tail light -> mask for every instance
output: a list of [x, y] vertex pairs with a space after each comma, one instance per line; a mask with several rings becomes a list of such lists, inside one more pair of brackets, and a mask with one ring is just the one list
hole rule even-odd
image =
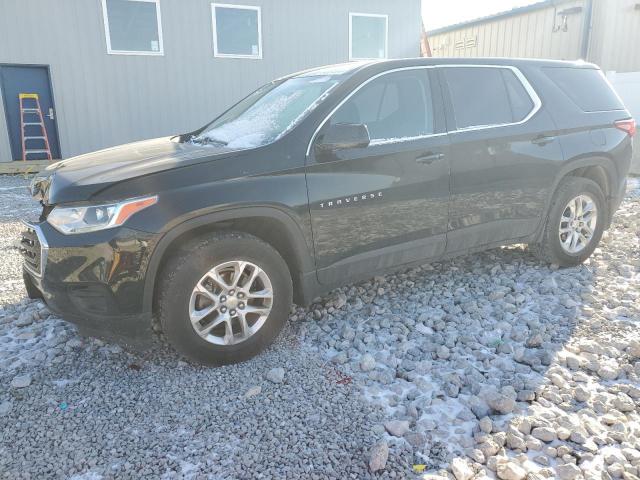
[[614, 122], [614, 126], [619, 129], [627, 133], [631, 137], [635, 136], [636, 130], [636, 123], [634, 119], [629, 119], [621, 120]]

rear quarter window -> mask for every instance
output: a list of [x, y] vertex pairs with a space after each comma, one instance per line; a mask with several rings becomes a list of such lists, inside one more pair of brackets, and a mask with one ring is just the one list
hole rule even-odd
[[606, 80], [601, 70], [586, 68], [554, 67], [543, 67], [544, 73], [582, 110], [586, 112], [622, 110], [624, 106], [617, 95], [612, 89]]

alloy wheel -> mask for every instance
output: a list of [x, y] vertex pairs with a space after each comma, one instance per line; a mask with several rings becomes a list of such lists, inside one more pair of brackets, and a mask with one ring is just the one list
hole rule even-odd
[[569, 201], [562, 213], [559, 228], [559, 237], [562, 248], [568, 253], [574, 255], [585, 249], [589, 244], [594, 235], [596, 227], [598, 213], [596, 203], [589, 195], [581, 194]]
[[223, 263], [212, 268], [202, 277], [193, 289], [189, 305], [189, 314], [194, 331], [206, 341], [218, 345], [233, 345], [245, 341], [257, 332], [264, 324], [268, 317], [273, 305], [273, 290], [271, 282], [265, 271], [251, 262], [238, 260]]

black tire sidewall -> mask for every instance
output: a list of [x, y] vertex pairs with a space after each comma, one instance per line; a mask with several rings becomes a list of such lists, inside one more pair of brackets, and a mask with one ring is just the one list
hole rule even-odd
[[[549, 214], [546, 235], [547, 246], [551, 259], [562, 266], [573, 266], [583, 263], [593, 252], [601, 239], [608, 214], [608, 210], [606, 200], [602, 191], [596, 183], [589, 179], [574, 177], [569, 177], [559, 189]], [[570, 200], [584, 193], [592, 198], [596, 204], [598, 217], [593, 237], [587, 247], [575, 254], [570, 254], [563, 249], [558, 234], [561, 216]]]
[[[275, 250], [265, 243], [252, 236], [240, 234], [225, 234], [190, 243], [176, 256], [168, 267], [162, 283], [160, 297], [160, 317], [163, 329], [169, 340], [181, 353], [199, 362], [214, 365], [234, 363], [251, 358], [276, 338], [286, 322], [292, 301], [291, 278], [286, 263]], [[193, 288], [206, 272], [217, 265], [232, 260], [248, 261], [257, 265], [264, 270], [271, 282], [274, 294], [272, 309], [265, 323], [259, 331], [243, 342], [229, 346], [211, 344], [198, 335], [192, 327], [188, 311], [189, 302]]]

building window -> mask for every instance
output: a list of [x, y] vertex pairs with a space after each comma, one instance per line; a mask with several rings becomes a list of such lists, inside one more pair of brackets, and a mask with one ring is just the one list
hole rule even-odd
[[215, 57], [262, 59], [261, 19], [261, 7], [212, 3], [212, 12], [214, 53]]
[[163, 55], [163, 49], [161, 19], [159, 0], [102, 0], [103, 13], [107, 46], [108, 54]]
[[381, 59], [387, 58], [388, 20], [388, 16], [386, 15], [355, 13], [349, 13], [349, 60], [358, 60]]

